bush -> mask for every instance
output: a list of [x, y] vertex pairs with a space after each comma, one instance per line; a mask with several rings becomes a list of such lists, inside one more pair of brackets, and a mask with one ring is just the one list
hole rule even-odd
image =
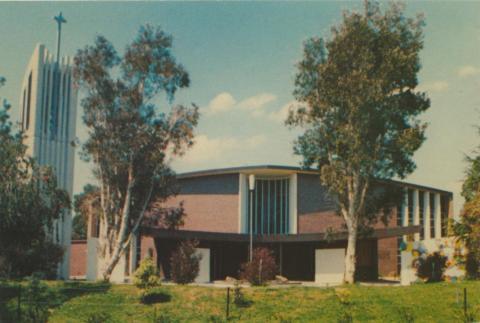
[[133, 281], [135, 286], [142, 289], [147, 289], [155, 287], [160, 285], [159, 271], [156, 265], [151, 257], [146, 257], [141, 261], [139, 266], [135, 272], [134, 271], [134, 276]]
[[158, 288], [152, 288], [146, 290], [142, 293], [140, 301], [144, 304], [150, 304], [167, 302], [171, 300], [171, 296], [169, 293], [162, 289]]
[[110, 314], [106, 313], [93, 313], [89, 315], [86, 320], [86, 323], [103, 323], [110, 322], [111, 317]]
[[51, 304], [52, 300], [56, 299], [55, 295], [48, 287], [48, 286], [40, 281], [41, 276], [39, 274], [35, 274], [30, 277], [29, 282], [25, 289], [22, 292], [23, 297], [23, 301], [26, 306], [22, 315], [25, 322], [31, 322], [40, 323], [47, 322], [48, 320], [49, 311], [48, 310]]
[[274, 279], [274, 278], [277, 273], [277, 267], [275, 259], [271, 250], [267, 248], [260, 247], [253, 250], [252, 262], [248, 262], [241, 265], [240, 278], [248, 281], [253, 285], [265, 285], [267, 281]]
[[443, 275], [446, 268], [447, 257], [441, 255], [437, 252], [427, 256], [426, 259], [422, 258], [419, 258], [419, 263], [417, 269], [417, 276], [423, 279], [426, 279], [427, 282], [438, 282], [443, 280]]
[[201, 255], [197, 254], [196, 249], [198, 245], [198, 241], [185, 241], [180, 244], [178, 249], [172, 254], [171, 259], [171, 277], [174, 282], [181, 284], [185, 284], [193, 282], [198, 275], [199, 271], [199, 264], [201, 259]]
[[236, 281], [234, 287], [234, 296], [233, 301], [236, 306], [241, 308], [244, 307], [249, 307], [252, 303], [252, 301], [248, 300], [243, 293], [240, 286], [239, 285], [238, 281]]

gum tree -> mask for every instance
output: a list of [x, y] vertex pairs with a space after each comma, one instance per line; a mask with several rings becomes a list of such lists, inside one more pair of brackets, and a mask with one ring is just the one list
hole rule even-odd
[[333, 27], [331, 38], [325, 41], [315, 37], [305, 42], [303, 56], [297, 67], [294, 95], [301, 104], [300, 108], [291, 111], [286, 123], [292, 126], [302, 126], [305, 131], [296, 141], [294, 148], [296, 154], [303, 156], [303, 166], [318, 168], [322, 183], [328, 187], [337, 204], [339, 213], [345, 221], [348, 233], [348, 242], [345, 260], [345, 282], [350, 283], [354, 282], [356, 258], [356, 244], [359, 227], [376, 217], [378, 209], [369, 198], [374, 190], [373, 181], [390, 179], [397, 176], [403, 178], [415, 169], [413, 155], [425, 139], [424, 133], [426, 126], [418, 120], [417, 116], [429, 108], [430, 103], [425, 93], [416, 90], [418, 83], [417, 74], [420, 69], [419, 53], [423, 46], [422, 28], [425, 23], [420, 15], [415, 18], [405, 18], [402, 5], [392, 4], [383, 14], [378, 4], [366, 1], [363, 12], [344, 12], [342, 23]]
[[[169, 165], [171, 159], [184, 153], [193, 143], [193, 132], [199, 116], [197, 106], [189, 107], [181, 105], [173, 105], [174, 96], [178, 89], [189, 87], [189, 75], [182, 65], [177, 62], [172, 52], [172, 37], [160, 29], [148, 25], [140, 28], [136, 37], [125, 49], [123, 55], [119, 54], [111, 43], [103, 36], [98, 36], [93, 45], [89, 45], [79, 51], [75, 57], [75, 78], [85, 94], [82, 104], [84, 111], [83, 120], [88, 130], [89, 139], [83, 144], [83, 155], [93, 163], [95, 173], [100, 189], [100, 230], [99, 237], [101, 253], [106, 264], [102, 271], [103, 279], [109, 280], [111, 273], [128, 246], [133, 235], [138, 229], [154, 202], [160, 202], [175, 193], [174, 174]], [[178, 215], [183, 214], [180, 207], [176, 212], [157, 212], [171, 217], [172, 213]], [[164, 109], [158, 105], [162, 98], [167, 98]]]

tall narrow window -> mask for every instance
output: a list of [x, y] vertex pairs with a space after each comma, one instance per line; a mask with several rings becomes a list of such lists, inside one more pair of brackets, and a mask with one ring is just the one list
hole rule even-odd
[[423, 191], [419, 191], [419, 215], [420, 233], [420, 239], [423, 240], [424, 238], [424, 227], [425, 223], [424, 218], [424, 193]]
[[44, 134], [48, 134], [49, 122], [49, 117], [51, 108], [50, 107], [50, 88], [51, 90], [50, 84], [51, 76], [51, 72], [48, 68], [46, 72], [47, 73], [47, 77], [46, 94], [46, 99], [44, 117], [43, 126]]
[[436, 237], [435, 236], [435, 215], [436, 211], [435, 204], [435, 194], [433, 193], [429, 193], [430, 195], [430, 237], [433, 238], [438, 238]]
[[29, 129], [30, 117], [31, 97], [32, 77], [32, 72], [30, 72], [28, 80], [27, 97], [27, 103], [26, 122], [26, 127], [27, 131]]
[[23, 91], [22, 109], [22, 130], [25, 130], [26, 125], [25, 121], [26, 115], [26, 90]]
[[414, 210], [413, 207], [413, 191], [412, 189], [408, 189], [408, 225], [413, 225]]
[[[252, 230], [254, 234], [289, 234], [289, 205], [288, 201], [289, 197], [289, 178], [256, 178], [252, 199], [250, 199], [250, 191], [247, 191], [248, 195], [247, 232], [250, 230], [250, 217], [252, 220]], [[250, 216], [250, 205], [254, 212]]]
[[448, 233], [448, 222], [449, 204], [449, 200], [448, 196], [442, 195], [441, 196], [441, 235], [442, 237], [446, 237]]

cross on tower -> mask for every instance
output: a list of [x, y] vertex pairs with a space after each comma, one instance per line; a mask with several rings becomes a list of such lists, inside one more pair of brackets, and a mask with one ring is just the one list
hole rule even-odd
[[57, 23], [58, 24], [57, 35], [57, 55], [56, 60], [57, 64], [59, 63], [60, 59], [60, 51], [61, 33], [61, 27], [62, 23], [66, 23], [67, 22], [65, 18], [63, 16], [61, 11], [59, 14], [60, 15], [55, 16], [54, 19]]

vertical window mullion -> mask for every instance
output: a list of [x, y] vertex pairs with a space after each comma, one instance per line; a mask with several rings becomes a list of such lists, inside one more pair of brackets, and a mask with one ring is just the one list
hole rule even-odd
[[267, 210], [267, 230], [268, 234], [271, 234], [271, 228], [270, 224], [271, 220], [270, 221], [271, 215], [271, 190], [270, 186], [271, 182], [267, 180], [267, 187], [268, 189], [267, 194], [268, 198], [267, 199], [268, 203]]
[[280, 224], [279, 233], [282, 234], [283, 234], [283, 196], [283, 182], [281, 179], [279, 182], [280, 189], [279, 200], [280, 211], [279, 209], [280, 219]]
[[264, 180], [262, 180], [261, 183], [261, 203], [261, 233], [263, 236], [264, 232], [264, 197]]
[[273, 181], [274, 187], [274, 210], [273, 215], [274, 225], [274, 229], [273, 231], [275, 235], [277, 232], [277, 204], [277, 188], [276, 181]]

